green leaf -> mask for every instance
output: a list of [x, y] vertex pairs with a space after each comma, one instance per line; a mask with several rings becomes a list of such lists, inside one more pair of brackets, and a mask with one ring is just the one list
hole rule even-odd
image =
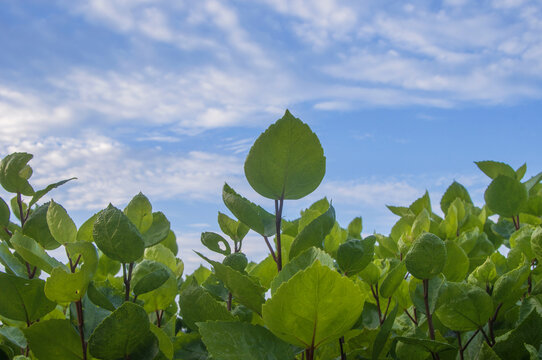
[[209, 259], [197, 252], [196, 253], [214, 267], [216, 278], [220, 279], [232, 294], [235, 299], [240, 303], [261, 315], [261, 306], [265, 301], [263, 296], [265, 289], [251, 278], [235, 270], [230, 267]]
[[178, 246], [175, 233], [171, 230], [170, 230], [165, 240], [164, 240], [159, 244], [155, 245], [156, 246], [160, 245], [160, 244], [167, 248], [175, 255], [179, 254], [178, 253]]
[[400, 286], [404, 279], [406, 272], [406, 267], [404, 261], [400, 261], [394, 266], [388, 272], [384, 278], [380, 287], [379, 288], [380, 295], [385, 298], [390, 298], [398, 287]]
[[58, 204], [51, 200], [47, 211], [46, 218], [49, 230], [53, 238], [60, 244], [75, 242], [77, 237], [77, 229], [75, 224], [66, 211], [62, 206]]
[[238, 243], [242, 241], [250, 229], [244, 224], [240, 221], [237, 221], [224, 214], [220, 212], [218, 214], [218, 223], [221, 230], [233, 240]]
[[317, 260], [323, 265], [329, 267], [330, 269], [334, 269], [334, 265], [333, 258], [322, 250], [314, 247], [311, 247], [303, 252], [286, 264], [283, 268], [273, 280], [271, 283], [271, 294], [273, 295], [279, 287], [282, 284], [286, 282], [298, 272], [307, 268], [313, 264]]
[[495, 264], [492, 262], [491, 257], [488, 257], [483, 264], [474, 269], [471, 273], [468, 278], [468, 282], [476, 285], [484, 289], [486, 289], [490, 285], [494, 283], [497, 277], [497, 270]]
[[213, 322], [198, 323], [199, 328], [206, 346], [213, 358], [224, 360], [250, 360], [257, 359], [276, 360], [293, 359], [295, 354], [292, 350], [291, 346], [274, 336], [270, 331], [263, 327], [246, 323], [236, 322], [223, 322], [211, 321]]
[[77, 233], [77, 241], [82, 242], [94, 242], [93, 235], [93, 230], [94, 224], [96, 220], [98, 217], [99, 213], [96, 213], [84, 222], [79, 229]]
[[458, 182], [454, 181], [447, 189], [441, 199], [440, 205], [442, 210], [444, 214], [447, 214], [448, 209], [451, 204], [456, 198], [460, 198], [465, 203], [472, 204], [472, 200], [466, 188]]
[[360, 239], [362, 238], [361, 234], [362, 230], [362, 218], [360, 217], [356, 217], [349, 223], [348, 228], [348, 236], [352, 238]]
[[541, 260], [542, 262], [542, 227], [537, 227], [534, 231], [531, 236], [530, 242], [532, 250], [537, 258]]
[[[415, 279], [411, 279], [409, 283], [409, 290], [412, 302], [416, 309], [420, 312], [424, 314], [426, 313], [425, 307], [424, 296], [424, 289], [422, 280]], [[428, 297], [429, 309], [432, 314], [436, 307], [439, 294], [441, 286], [444, 284], [444, 276], [440, 275], [429, 280], [428, 287]]]
[[530, 269], [528, 265], [524, 265], [501, 276], [495, 283], [492, 295], [493, 298], [496, 303], [503, 303], [513, 301], [515, 301], [521, 297], [523, 292], [522, 288], [524, 287], [530, 272]]
[[349, 240], [340, 245], [337, 251], [337, 255], [336, 259], [340, 269], [348, 276], [356, 274], [360, 272], [373, 260], [374, 252], [374, 245], [376, 240], [375, 236], [369, 236], [362, 240], [355, 239]]
[[475, 163], [479, 169], [492, 179], [494, 179], [500, 176], [505, 176], [511, 178], [516, 179], [516, 173], [512, 167], [507, 164], [501, 162], [491, 161], [480, 161]]
[[[271, 285], [272, 280], [276, 277], [278, 272], [276, 264], [274, 260], [270, 254], [269, 256], [264, 259], [264, 260], [252, 267], [246, 270], [249, 275], [258, 279], [260, 283], [264, 288], [269, 289]], [[284, 269], [290, 262], [285, 265], [281, 273]]]
[[208, 292], [200, 286], [196, 284], [192, 284], [181, 292], [179, 299], [179, 306], [181, 315], [185, 324], [193, 330], [198, 331], [198, 326], [196, 323], [200, 324], [206, 321], [217, 320], [234, 321], [235, 319], [233, 315], [226, 309], [225, 304], [218, 301]]
[[276, 222], [275, 215], [268, 212], [261, 207], [253, 203], [236, 193], [228, 184], [224, 184], [223, 191], [223, 201], [226, 206], [234, 215], [234, 216], [251, 229], [263, 236], [273, 236], [276, 232]]
[[431, 215], [432, 212], [430, 198], [427, 189], [423, 196], [414, 201], [409, 207], [409, 209], [416, 217], [423, 209], [427, 210]]
[[296, 236], [290, 248], [289, 259], [291, 260], [305, 250], [313, 246], [319, 248], [323, 248], [324, 238], [329, 234], [335, 223], [335, 209], [330, 205], [328, 210], [310, 223]]
[[68, 320], [53, 319], [51, 320], [41, 321], [36, 323], [24, 330], [26, 336], [30, 347], [35, 356], [42, 360], [77, 360], [83, 358], [81, 344], [78, 334]]
[[444, 267], [442, 271], [448, 281], [457, 282], [463, 281], [469, 270], [469, 266], [470, 262], [468, 257], [464, 250], [453, 240], [445, 241], [446, 251], [446, 261]]
[[173, 301], [174, 303], [175, 298], [178, 293], [177, 281], [175, 275], [170, 269], [166, 267], [165, 269], [168, 273], [168, 278], [161, 286], [154, 290], [142, 294], [137, 298], [144, 302], [144, 308], [148, 313], [153, 312], [157, 310], [162, 310], [166, 309]]
[[460, 283], [446, 282], [440, 289], [439, 297], [435, 313], [441, 322], [447, 327], [455, 331], [471, 331], [483, 326], [490, 318], [493, 314], [493, 303], [491, 297], [483, 290], [476, 286], [465, 283]]
[[124, 213], [110, 204], [107, 208], [100, 213], [94, 224], [93, 233], [93, 237], [99, 249], [106, 255], [112, 259], [125, 263], [130, 263], [140, 259], [144, 252], [144, 241], [140, 233]]
[[35, 204], [45, 195], [52, 190], [72, 180], [76, 179], [78, 179], [74, 177], [72, 178], [63, 180], [49, 185], [45, 188], [37, 191], [34, 194], [28, 206], [31, 207]]
[[0, 272], [0, 300], [0, 315], [10, 319], [30, 323], [44, 316], [55, 308], [55, 304], [47, 299], [44, 293], [44, 289], [45, 281], [38, 279], [26, 279]]
[[16, 231], [11, 238], [11, 244], [20, 256], [29, 263], [50, 274], [53, 268], [58, 267], [64, 267], [64, 264], [49, 256], [41, 246], [41, 245], [32, 239]]
[[521, 180], [524, 176], [526, 172], [527, 168], [527, 166], [525, 162], [524, 164], [519, 167], [516, 171], [516, 178], [519, 180]]
[[65, 305], [71, 302], [79, 301], [84, 295], [89, 284], [89, 280], [84, 272], [69, 273], [65, 270], [59, 267], [52, 269], [51, 275], [47, 280], [45, 288], [45, 293], [48, 298], [53, 301], [60, 304]]
[[5, 326], [0, 327], [0, 334], [11, 342], [19, 347], [24, 348], [27, 346], [27, 340], [24, 334], [21, 329], [17, 327], [13, 327], [4, 325]]
[[10, 221], [10, 211], [9, 207], [5, 201], [0, 197], [0, 227], [6, 227], [9, 225]]
[[254, 190], [263, 196], [272, 199], [299, 199], [313, 192], [321, 182], [325, 173], [325, 158], [322, 147], [318, 138], [311, 130], [308, 125], [293, 116], [287, 109], [285, 115], [260, 135], [251, 148], [244, 165], [246, 178]]
[[23, 230], [23, 234], [37, 241], [44, 249], [48, 250], [52, 250], [58, 248], [61, 244], [55, 240], [50, 231], [47, 221], [47, 215], [49, 204], [50, 203], [46, 203], [33, 210], [30, 215], [26, 221]]
[[173, 344], [170, 338], [163, 329], [158, 327], [150, 322], [150, 330], [155, 336], [158, 340], [160, 352], [168, 359], [173, 359], [174, 353], [174, 349]]
[[158, 342], [156, 338], [150, 330], [149, 320], [145, 311], [142, 307], [130, 302], [126, 302], [103, 320], [94, 331], [89, 339], [88, 348], [91, 355], [97, 358], [105, 360], [111, 360], [124, 359], [129, 356], [131, 360], [137, 357], [134, 356], [143, 352], [149, 353], [151, 360], [158, 352]]
[[386, 205], [387, 208], [394, 214], [398, 216], [403, 217], [412, 214], [412, 213], [408, 207]]
[[167, 270], [166, 265], [150, 260], [143, 260], [142, 262], [138, 263], [134, 270], [133, 277], [132, 276], [133, 291], [135, 295], [140, 295], [156, 289], [166, 282], [170, 274]]
[[32, 154], [16, 152], [4, 157], [0, 163], [0, 183], [5, 190], [12, 193], [20, 193], [23, 195], [30, 196], [34, 194], [34, 190], [28, 181], [31, 173], [31, 168], [26, 164], [33, 158]]
[[436, 235], [429, 233], [424, 233], [417, 238], [413, 243], [411, 248], [405, 258], [406, 269], [415, 277], [419, 279], [431, 279], [443, 271], [446, 260], [446, 247], [443, 241]]
[[152, 215], [152, 224], [144, 234], [143, 232], [143, 238], [146, 248], [157, 244], [166, 239], [169, 233], [170, 229], [170, 223], [169, 221], [162, 212], [154, 212]]
[[534, 187], [536, 185], [542, 180], [542, 172], [541, 172], [536, 175], [532, 177], [524, 183], [525, 186], [528, 192], [530, 192]]
[[503, 175], [499, 175], [494, 179], [486, 190], [484, 196], [488, 208], [493, 212], [505, 217], [511, 217], [519, 214], [520, 210], [527, 200], [528, 194], [525, 186], [516, 179]]
[[316, 262], [308, 268], [299, 272], [278, 288], [274, 295], [263, 305], [263, 320], [268, 329], [278, 337], [291, 344], [308, 349], [312, 345], [316, 348], [328, 342], [336, 340], [347, 332], [359, 318], [363, 307], [363, 296], [358, 286], [350, 280], [327, 267]]
[[244, 271], [248, 264], [248, 260], [245, 254], [238, 252], [226, 256], [223, 261], [224, 265], [228, 266], [237, 271], [242, 272]]
[[149, 260], [153, 260], [161, 263], [167, 266], [171, 271], [176, 272], [177, 270], [177, 260], [173, 254], [170, 249], [161, 244], [158, 244], [154, 246], [146, 249], [145, 250], [144, 258]]
[[503, 359], [521, 359], [528, 358], [529, 354], [523, 345], [526, 343], [534, 346], [538, 348], [542, 342], [542, 333], [540, 330], [540, 324], [542, 324], [542, 317], [538, 311], [532, 311], [520, 324], [518, 324], [515, 328], [504, 334], [496, 338], [496, 343], [493, 347], [494, 352]]
[[476, 356], [476, 360], [502, 360], [493, 350], [486, 342], [483, 342], [480, 347], [480, 349], [477, 355]]
[[125, 214], [135, 226], [139, 232], [143, 234], [150, 228], [153, 221], [152, 206], [150, 202], [146, 196], [140, 192], [135, 196], [132, 199], [128, 204], [124, 210]]
[[396, 316], [398, 309], [396, 305], [394, 308], [386, 318], [379, 331], [376, 337], [373, 345], [372, 356], [372, 360], [376, 360], [379, 358], [380, 354], [386, 343], [391, 332]]
[[439, 353], [448, 350], [453, 350], [457, 348], [447, 343], [441, 341], [437, 341], [428, 339], [423, 339], [411, 337], [398, 336], [396, 339], [401, 342], [408, 344], [414, 345], [423, 348], [426, 352], [433, 353]]
[[[226, 239], [225, 239], [220, 235], [216, 233], [212, 232], [203, 232], [201, 235], [201, 243], [206, 246], [209, 250], [225, 255], [231, 254], [231, 248], [229, 244]], [[223, 244], [223, 250], [220, 245], [220, 244]]]
[[5, 242], [0, 242], [0, 262], [4, 267], [8, 269], [14, 274], [20, 277], [27, 277], [27, 271], [25, 267], [21, 261], [16, 256], [11, 253], [11, 251]]

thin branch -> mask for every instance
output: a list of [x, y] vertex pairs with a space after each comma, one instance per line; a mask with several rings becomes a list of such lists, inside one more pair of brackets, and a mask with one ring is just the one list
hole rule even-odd
[[272, 257], [275, 262], [276, 264], [277, 262], [277, 258], [275, 252], [272, 247], [267, 236], [263, 236], [264, 239], [268, 248], [270, 251]]
[[492, 347], [492, 343], [491, 341], [483, 329], [484, 328], [479, 328], [483, 335], [487, 344], [491, 347]]
[[408, 311], [407, 309], [404, 309], [404, 311], [406, 314], [415, 325], [418, 326], [418, 322], [414, 319]]
[[432, 320], [432, 316], [430, 312], [429, 301], [428, 293], [429, 289], [429, 280], [424, 278], [423, 282], [424, 296], [424, 301], [426, 313], [427, 320], [429, 331], [429, 335], [431, 340], [435, 340], [435, 336], [433, 323]]
[[458, 346], [460, 358], [460, 360], [464, 360], [464, 354], [463, 356], [464, 349], [462, 347], [461, 339], [461, 335], [459, 331], [456, 331], [456, 334], [458, 342]]
[[283, 194], [280, 199], [275, 201], [275, 207], [276, 229], [276, 241], [277, 239], [276, 250], [277, 268], [279, 272], [282, 270], [282, 260], [281, 237], [281, 227], [282, 213], [284, 201]]

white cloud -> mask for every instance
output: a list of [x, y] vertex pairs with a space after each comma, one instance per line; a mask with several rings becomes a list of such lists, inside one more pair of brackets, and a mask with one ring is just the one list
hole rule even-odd
[[85, 209], [96, 210], [103, 208], [110, 202], [114, 204], [123, 204], [140, 191], [156, 201], [174, 198], [186, 198], [214, 202], [225, 180], [236, 183], [241, 174], [242, 164], [240, 159], [233, 156], [197, 151], [173, 154], [151, 149], [134, 149], [108, 137], [94, 133], [88, 133], [79, 138], [69, 138], [47, 137], [40, 140], [12, 142], [12, 145], [0, 147], [0, 152], [5, 154], [17, 151], [25, 151], [36, 155], [30, 164], [35, 171], [31, 182], [40, 188], [57, 181], [74, 176], [78, 178], [54, 193], [56, 199], [71, 210]]

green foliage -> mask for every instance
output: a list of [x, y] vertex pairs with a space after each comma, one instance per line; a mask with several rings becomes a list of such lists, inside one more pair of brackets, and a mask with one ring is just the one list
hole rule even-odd
[[[428, 191], [407, 206], [387, 206], [398, 217], [389, 234], [375, 234], [362, 238], [362, 217], [356, 217], [344, 228], [327, 198], [319, 199], [292, 219], [283, 219], [284, 199], [298, 199], [312, 192], [322, 180], [326, 162], [318, 139], [308, 126], [288, 113], [264, 132], [252, 147], [245, 164], [245, 174], [253, 189], [272, 200], [264, 206], [275, 209], [273, 213], [239, 195], [225, 183], [221, 197], [232, 216], [219, 212], [217, 220], [223, 235], [204, 231], [200, 240], [220, 261], [197, 253], [208, 267], [201, 266], [190, 274], [184, 274], [184, 262], [176, 257], [180, 247], [165, 214], [154, 210], [148, 197], [139, 192], [122, 211], [111, 205], [87, 219], [78, 229], [64, 206], [53, 201], [37, 203], [49, 192], [73, 179], [58, 181], [36, 192], [30, 183], [32, 154], [14, 153], [0, 161], [0, 185], [13, 195], [7, 200], [0, 199], [0, 322], [0, 359], [207, 360], [249, 359], [314, 360], [361, 359], [539, 359], [542, 342], [542, 267], [542, 172], [522, 182], [527, 170], [526, 163], [517, 168], [491, 160], [475, 163], [489, 178], [483, 206], [474, 204], [465, 186], [453, 181], [440, 200], [442, 217], [433, 212]], [[249, 229], [260, 235], [260, 247], [269, 253], [258, 263], [244, 255], [259, 244], [246, 244]], [[61, 262], [52, 255], [67, 253]]]
[[247, 157], [244, 168], [247, 179], [250, 184], [260, 195], [272, 199], [299, 199], [313, 192], [322, 181], [325, 171], [325, 158], [323, 154], [323, 150], [317, 137], [311, 130], [307, 124], [296, 118], [287, 110], [284, 116], [271, 126], [256, 140]]
[[415, 277], [419, 279], [430, 279], [441, 273], [445, 266], [447, 253], [445, 243], [437, 236], [430, 233], [424, 233], [415, 240], [405, 258], [406, 269]]

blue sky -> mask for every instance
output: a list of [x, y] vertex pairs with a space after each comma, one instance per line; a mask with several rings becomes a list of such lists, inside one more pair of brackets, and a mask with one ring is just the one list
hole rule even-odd
[[[299, 210], [325, 195], [332, 199], [342, 226], [355, 216], [363, 216], [364, 232], [388, 232], [395, 219], [384, 204], [407, 205], [428, 190], [436, 209], [442, 193], [454, 179], [467, 186], [476, 202], [481, 203], [488, 181], [472, 162], [489, 159], [507, 162], [516, 167], [528, 162], [527, 177], [542, 170], [540, 138], [542, 127], [542, 4], [530, 0], [444, 1], [340, 1], [336, 0], [178, 1], [143, 0], [29, 1], [6, 0], [0, 6], [0, 155], [22, 150], [33, 153], [34, 183], [36, 188], [73, 175], [79, 179], [52, 193], [53, 198], [65, 206], [78, 224], [110, 202], [121, 208], [140, 190], [149, 197], [155, 209], [163, 211], [171, 221], [189, 271], [200, 263], [190, 249], [201, 249], [199, 234], [203, 231], [217, 231], [216, 212], [226, 210], [221, 201], [221, 187], [225, 180], [242, 194], [272, 210], [272, 203], [255, 195], [244, 178], [243, 163], [250, 145], [268, 125], [280, 117], [286, 108], [309, 124], [321, 139], [327, 158], [327, 173], [320, 188], [304, 200], [285, 203], [286, 217], [294, 218]], [[265, 252], [265, 244], [250, 234], [244, 248], [253, 259], [261, 259]]]

